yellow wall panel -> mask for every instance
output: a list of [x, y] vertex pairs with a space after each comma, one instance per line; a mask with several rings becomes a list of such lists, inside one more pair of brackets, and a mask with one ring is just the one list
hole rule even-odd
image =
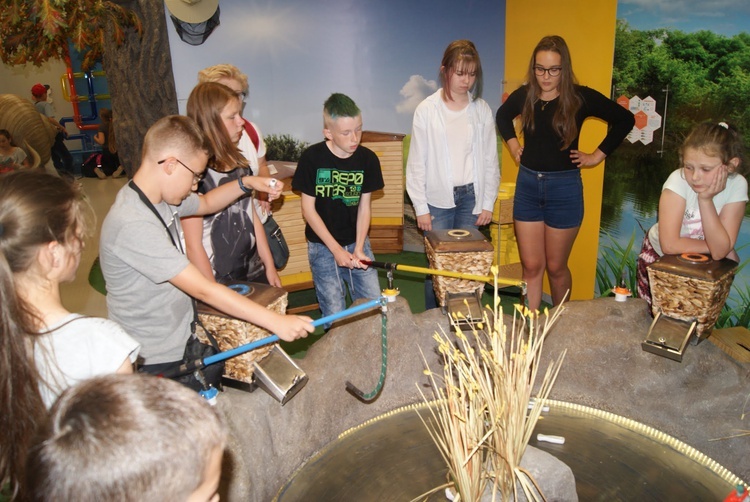
[[[580, 84], [594, 88], [609, 97], [610, 92], [616, 20], [617, 0], [578, 0], [574, 2], [564, 2], [548, 0], [506, 0], [505, 76], [503, 92], [510, 93], [523, 83], [532, 51], [542, 37], [548, 35], [558, 35], [563, 37], [570, 48], [574, 71]], [[573, 249], [569, 263], [573, 276], [572, 299], [593, 299], [600, 223], [604, 167], [603, 163], [595, 167], [583, 170], [585, 214], [581, 229]], [[590, 119], [584, 124], [579, 147], [584, 151], [591, 152], [596, 148], [606, 133], [606, 125], [600, 121]], [[515, 181], [518, 169], [508, 153], [507, 148], [503, 148], [501, 162], [504, 181]], [[548, 286], [545, 281], [545, 289], [549, 292]]]

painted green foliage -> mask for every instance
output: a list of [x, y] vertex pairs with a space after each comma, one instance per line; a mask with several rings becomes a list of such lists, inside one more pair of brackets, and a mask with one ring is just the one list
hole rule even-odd
[[730, 38], [708, 31], [685, 33], [678, 30], [659, 29], [643, 31], [631, 29], [625, 21], [618, 21], [616, 33], [613, 79], [617, 95], [638, 96], [642, 97], [651, 96], [659, 103], [659, 114], [663, 111], [664, 88], [669, 87], [668, 113], [666, 130], [668, 143], [674, 146], [679, 145], [683, 136], [697, 123], [705, 120], [726, 121], [733, 124], [741, 131], [750, 131], [750, 109], [744, 104], [750, 93], [750, 33], [741, 33]]

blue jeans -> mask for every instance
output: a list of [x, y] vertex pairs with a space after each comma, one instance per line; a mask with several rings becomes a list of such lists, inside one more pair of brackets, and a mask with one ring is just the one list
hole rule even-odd
[[[332, 254], [325, 244], [308, 242], [308, 256], [314, 285], [321, 312], [324, 317], [346, 310], [346, 300], [347, 286], [352, 300], [365, 299], [371, 300], [381, 297], [381, 291], [376, 270], [371, 267], [365, 270], [356, 268], [338, 267]], [[371, 249], [369, 238], [366, 238], [363, 251], [370, 260], [375, 260]], [[344, 247], [348, 252], [353, 253], [355, 246], [355, 242]], [[323, 325], [326, 330], [330, 328], [331, 322]]]
[[[447, 209], [441, 208], [437, 208], [428, 204], [429, 211], [432, 218], [432, 230], [439, 230], [462, 229], [477, 229], [475, 223], [478, 215], [472, 214], [475, 204], [475, 198], [474, 183], [456, 187], [453, 190], [455, 207]], [[425, 280], [425, 307], [427, 310], [438, 307], [433, 283], [432, 276], [427, 276]]]
[[432, 229], [437, 230], [460, 229], [476, 229], [475, 223], [478, 215], [472, 214], [476, 201], [473, 183], [456, 187], [453, 190], [455, 207], [447, 209], [442, 208], [438, 208], [428, 204], [429, 212], [432, 218]]

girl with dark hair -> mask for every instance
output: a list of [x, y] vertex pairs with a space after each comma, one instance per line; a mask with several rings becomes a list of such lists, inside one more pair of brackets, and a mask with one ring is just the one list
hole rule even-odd
[[0, 383], [0, 423], [4, 436], [0, 444], [0, 484], [9, 480], [12, 492], [16, 493], [22, 479], [25, 453], [40, 419], [62, 391], [79, 381], [98, 375], [110, 373], [131, 373], [140, 346], [113, 321], [70, 313], [61, 303], [59, 284], [73, 279], [79, 265], [85, 232], [92, 226], [93, 213], [78, 185], [53, 175], [37, 171], [19, 171], [0, 176]]
[[111, 110], [103, 107], [100, 111], [101, 122], [98, 131], [94, 137], [94, 141], [102, 147], [101, 167], [96, 167], [93, 172], [101, 179], [111, 176], [116, 177], [124, 176], [124, 169], [120, 162], [119, 156], [117, 152], [117, 145], [113, 121], [113, 115]]
[[[514, 224], [523, 272], [523, 279], [528, 285], [528, 308], [538, 309], [541, 303], [544, 271], [548, 274], [554, 306], [560, 304], [573, 285], [568, 260], [583, 218], [583, 189], [580, 169], [598, 165], [611, 154], [633, 128], [634, 120], [632, 113], [593, 89], [579, 85], [573, 72], [570, 52], [564, 39], [558, 36], [548, 36], [541, 39], [533, 51], [528, 68], [526, 83], [512, 93], [499, 109], [496, 118], [498, 129], [509, 149], [511, 155], [520, 166], [516, 184], [514, 204]], [[585, 119], [595, 117], [608, 123], [610, 130], [594, 152], [588, 154], [578, 149], [580, 131]], [[520, 114], [524, 145], [519, 142], [513, 121]]]
[[[236, 281], [260, 282], [281, 288], [281, 280], [275, 267], [264, 229], [250, 193], [220, 212], [203, 217], [184, 218], [183, 223], [187, 255], [190, 261], [208, 278], [224, 284]], [[197, 85], [190, 94], [187, 105], [187, 114], [196, 121], [210, 142], [214, 152], [214, 160], [198, 190], [203, 193], [226, 183], [236, 183], [241, 177], [252, 174], [249, 163], [238, 146], [244, 131], [244, 120], [241, 114], [242, 103], [237, 93], [225, 85], [214, 82], [205, 82]]]

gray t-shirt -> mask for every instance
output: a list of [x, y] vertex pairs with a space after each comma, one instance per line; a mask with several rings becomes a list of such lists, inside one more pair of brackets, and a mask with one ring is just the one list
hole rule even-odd
[[55, 118], [56, 114], [55, 110], [53, 105], [47, 101], [39, 101], [34, 103], [34, 105], [38, 112], [47, 117]]
[[49, 408], [64, 390], [83, 380], [97, 376], [115, 373], [127, 358], [132, 364], [138, 356], [139, 344], [132, 338], [117, 324], [107, 319], [81, 316], [80, 314], [70, 314], [55, 325], [50, 327], [50, 332], [35, 337], [34, 350], [35, 363], [41, 377], [40, 390], [45, 405]]
[[156, 364], [181, 360], [187, 340], [191, 334], [190, 325], [193, 319], [192, 298], [168, 282], [187, 267], [189, 262], [183, 252], [184, 244], [180, 217], [194, 215], [198, 208], [199, 200], [197, 194], [192, 194], [177, 207], [163, 202], [155, 206], [177, 244], [173, 244], [164, 226], [127, 183], [119, 192], [113, 205], [103, 223], [100, 241], [100, 261], [106, 283], [109, 318], [118, 323], [143, 346], [141, 352], [145, 364]]

